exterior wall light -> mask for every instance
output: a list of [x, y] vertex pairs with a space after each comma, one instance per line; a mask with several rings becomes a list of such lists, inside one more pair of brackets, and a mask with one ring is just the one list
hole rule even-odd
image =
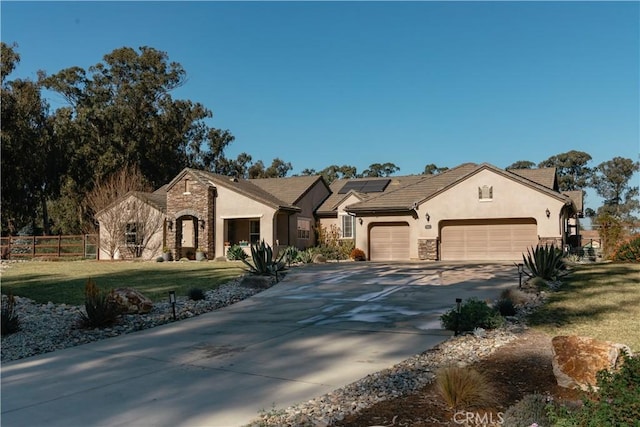
[[549, 218], [550, 218], [551, 213], [549, 209], [547, 208], [545, 212], [548, 219]]
[[363, 223], [363, 219], [361, 218], [359, 218], [359, 224], [362, 225]]
[[201, 229], [204, 229], [205, 227], [205, 220], [199, 220], [199, 224]]
[[428, 223], [430, 220], [430, 216], [428, 212], [425, 214], [425, 218]]
[[167, 226], [170, 231], [173, 230], [173, 222], [172, 220], [168, 220], [167, 222]]

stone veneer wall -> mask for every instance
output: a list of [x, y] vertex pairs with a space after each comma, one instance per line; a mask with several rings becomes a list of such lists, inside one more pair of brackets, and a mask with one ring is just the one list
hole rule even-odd
[[418, 252], [420, 260], [425, 260], [434, 261], [438, 260], [438, 250], [437, 239], [418, 239]]
[[552, 245], [552, 244], [557, 248], [562, 249], [562, 238], [560, 237], [539, 237], [538, 244], [539, 246]]
[[[208, 259], [212, 259], [215, 257], [214, 250], [215, 246], [214, 237], [214, 201], [215, 189], [209, 186], [205, 186], [187, 174], [168, 191], [167, 196], [167, 220], [174, 223], [172, 231], [167, 229], [167, 239], [166, 244], [170, 249], [174, 257], [177, 258], [177, 253], [178, 245], [176, 241], [177, 229], [177, 218], [185, 214], [196, 216], [198, 220], [205, 220], [205, 226], [203, 230], [198, 224], [198, 246], [206, 249]], [[190, 192], [185, 192], [186, 179], [190, 179]]]

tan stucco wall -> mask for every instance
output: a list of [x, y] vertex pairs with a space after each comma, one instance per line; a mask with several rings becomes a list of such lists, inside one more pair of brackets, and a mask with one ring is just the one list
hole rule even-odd
[[[434, 238], [438, 236], [438, 224], [443, 220], [461, 219], [510, 218], [535, 218], [538, 228], [538, 235], [542, 237], [562, 237], [562, 227], [561, 212], [564, 202], [535, 189], [524, 185], [488, 170], [484, 170], [420, 205], [418, 209], [420, 237], [429, 238]], [[478, 188], [486, 185], [493, 188], [493, 199], [489, 201], [479, 200], [478, 195]], [[431, 220], [426, 222], [425, 215], [428, 211]], [[550, 217], [545, 216], [548, 208], [550, 212]], [[432, 229], [426, 229], [425, 225], [432, 225]]]
[[[369, 253], [368, 230], [374, 223], [405, 222], [410, 225], [410, 259], [418, 259], [418, 239], [439, 239], [439, 223], [443, 220], [470, 219], [534, 218], [538, 228], [538, 235], [542, 238], [562, 238], [564, 221], [561, 212], [565, 202], [488, 170], [484, 170], [418, 206], [416, 218], [410, 215], [395, 215], [363, 216], [363, 224], [355, 223], [356, 237], [355, 246]], [[489, 201], [479, 201], [477, 188], [485, 185], [493, 187], [493, 199]], [[335, 221], [339, 226], [339, 220], [323, 220], [323, 224], [327, 225]], [[546, 209], [550, 210], [550, 217], [546, 217]], [[428, 212], [431, 220], [425, 220]]]
[[268, 244], [273, 247], [275, 242], [273, 241], [275, 221], [274, 220], [275, 209], [247, 197], [223, 186], [217, 185], [217, 193], [215, 215], [215, 250], [216, 256], [222, 256], [224, 253], [224, 242], [226, 237], [223, 232], [225, 219], [248, 218], [260, 219], [260, 236]]

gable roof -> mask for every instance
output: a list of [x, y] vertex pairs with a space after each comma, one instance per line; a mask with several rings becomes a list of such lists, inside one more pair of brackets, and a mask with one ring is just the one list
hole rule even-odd
[[550, 168], [526, 169], [506, 169], [510, 172], [549, 188], [557, 191], [558, 187], [556, 170], [555, 166]]
[[329, 187], [321, 176], [317, 175], [311, 175], [309, 176], [299, 176], [279, 178], [271, 178], [251, 179], [249, 181], [263, 190], [273, 195], [277, 198], [294, 206], [318, 181], [329, 190]]
[[162, 187], [161, 188], [152, 193], [151, 192], [135, 191], [130, 191], [113, 201], [109, 205], [95, 213], [94, 216], [97, 218], [101, 217], [104, 212], [112, 208], [126, 200], [130, 197], [134, 197], [146, 204], [163, 213], [166, 213], [166, 209], [167, 205], [166, 200], [166, 192], [161, 191]]
[[[319, 215], [335, 214], [335, 209], [346, 199], [351, 195], [354, 195], [363, 201], [414, 183], [424, 178], [422, 175], [410, 175], [406, 176], [374, 177], [359, 178], [337, 179], [332, 182], [330, 186], [331, 194], [316, 211]], [[350, 190], [346, 193], [339, 193], [348, 182], [355, 182], [374, 181], [376, 180], [389, 180], [389, 182], [381, 193], [377, 192], [373, 193], [365, 193], [354, 190]]]
[[[209, 186], [214, 187], [221, 186], [226, 188], [278, 210], [300, 211], [300, 208], [293, 204], [300, 198], [309, 187], [300, 190], [305, 183], [314, 182], [320, 177], [299, 177], [305, 180], [296, 180], [295, 184], [291, 185], [292, 189], [286, 188], [288, 186], [281, 180], [288, 180], [292, 178], [274, 178], [274, 180], [280, 180], [281, 191], [277, 189], [275, 183], [268, 183], [264, 186], [275, 191], [278, 195], [272, 193], [266, 189], [257, 184], [258, 179], [251, 180], [241, 179], [190, 168], [185, 168], [182, 172], [175, 177], [166, 187], [167, 191], [183, 178], [187, 174], [198, 180], [205, 188]], [[277, 196], [279, 195], [288, 199], [295, 197], [295, 201], [284, 200]]]
[[[418, 205], [473, 175], [483, 170], [488, 170], [519, 182], [560, 200], [570, 203], [569, 197], [558, 192], [547, 186], [521, 176], [509, 170], [505, 171], [487, 163], [478, 165], [473, 163], [465, 163], [436, 175], [425, 175], [419, 180], [411, 184], [369, 199], [365, 201], [348, 206], [346, 210], [354, 213], [375, 212], [404, 212], [413, 210]], [[538, 176], [546, 178], [545, 183], [549, 184], [548, 171]]]

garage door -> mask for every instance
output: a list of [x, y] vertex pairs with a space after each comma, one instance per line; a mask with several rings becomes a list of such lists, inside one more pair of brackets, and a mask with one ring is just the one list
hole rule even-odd
[[405, 261], [409, 260], [409, 225], [406, 223], [395, 223], [391, 224], [385, 224], [373, 225], [370, 231], [370, 259], [373, 261]]
[[477, 220], [459, 221], [443, 221], [441, 228], [441, 260], [522, 260], [522, 255], [529, 247], [537, 245], [538, 241], [536, 222], [534, 218], [526, 219]]

